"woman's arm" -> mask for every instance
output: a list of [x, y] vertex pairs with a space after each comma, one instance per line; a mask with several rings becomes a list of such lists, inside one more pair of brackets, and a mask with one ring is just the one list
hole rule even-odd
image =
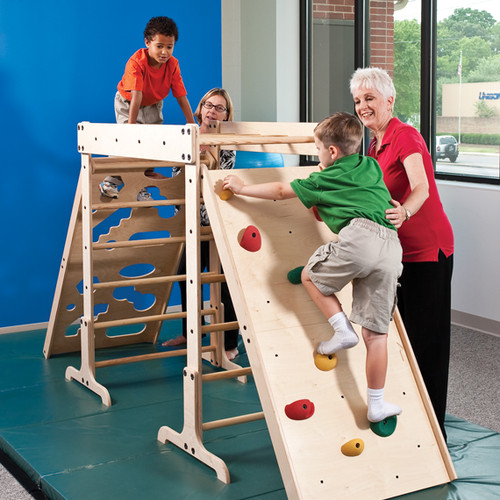
[[410, 217], [418, 211], [429, 196], [429, 185], [422, 157], [420, 153], [415, 153], [408, 156], [403, 163], [410, 185], [411, 191], [408, 197], [404, 200], [403, 204], [396, 200], [390, 200], [395, 208], [386, 210], [386, 218], [398, 229], [408, 218], [407, 209], [410, 213]]
[[296, 194], [289, 183], [275, 182], [249, 185], [245, 185], [243, 181], [238, 177], [234, 175], [228, 175], [223, 181], [223, 190], [229, 189], [235, 194], [258, 198], [272, 200], [282, 200], [296, 197]]

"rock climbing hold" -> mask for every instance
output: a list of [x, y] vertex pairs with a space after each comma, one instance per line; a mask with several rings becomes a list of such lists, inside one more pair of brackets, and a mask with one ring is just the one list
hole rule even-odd
[[288, 272], [287, 277], [291, 284], [300, 284], [301, 282], [301, 274], [304, 267], [305, 266], [300, 266], [295, 268]]
[[323, 371], [329, 371], [333, 369], [337, 366], [338, 359], [336, 354], [325, 355], [317, 353], [314, 358], [314, 362], [317, 368]]
[[373, 432], [379, 436], [383, 437], [387, 437], [391, 435], [395, 430], [397, 423], [397, 416], [395, 415], [378, 422], [371, 422], [370, 427]]
[[362, 439], [356, 438], [347, 442], [341, 446], [341, 451], [344, 455], [349, 456], [358, 456], [363, 452], [364, 448], [364, 443]]
[[226, 190], [222, 190], [219, 195], [219, 198], [224, 201], [226, 201], [232, 197], [233, 196], [233, 192], [231, 190], [227, 189]]
[[312, 209], [316, 219], [320, 222], [323, 222], [322, 218], [320, 216], [316, 206], [313, 206]]
[[240, 242], [241, 247], [251, 252], [257, 252], [261, 247], [261, 237], [260, 233], [256, 227], [250, 224], [244, 231], [242, 236]]
[[289, 404], [285, 406], [285, 412], [287, 416], [291, 419], [296, 420], [303, 420], [308, 418], [312, 416], [314, 412], [314, 404], [310, 400], [306, 399], [301, 399]]

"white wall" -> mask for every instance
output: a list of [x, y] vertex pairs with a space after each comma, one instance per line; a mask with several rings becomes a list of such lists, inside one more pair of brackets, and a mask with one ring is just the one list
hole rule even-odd
[[452, 291], [452, 316], [453, 322], [500, 335], [500, 186], [485, 185], [447, 181], [438, 181], [438, 186], [443, 205], [453, 227], [455, 238], [454, 273]]
[[235, 108], [235, 121], [299, 121], [299, 75], [299, 42], [299, 0], [222, 0], [222, 71], [223, 85], [230, 94]]

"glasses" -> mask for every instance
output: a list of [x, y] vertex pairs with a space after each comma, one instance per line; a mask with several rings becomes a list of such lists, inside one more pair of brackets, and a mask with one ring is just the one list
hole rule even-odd
[[215, 105], [208, 101], [205, 101], [203, 104], [204, 107], [209, 110], [213, 108], [218, 112], [226, 112], [227, 110], [227, 108], [222, 105]]

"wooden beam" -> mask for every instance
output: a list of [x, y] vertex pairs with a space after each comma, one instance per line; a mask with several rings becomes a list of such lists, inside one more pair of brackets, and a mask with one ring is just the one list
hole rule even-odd
[[228, 426], [246, 423], [258, 420], [265, 418], [264, 412], [259, 412], [250, 414], [234, 417], [208, 422], [202, 424], [203, 431], [205, 431]]

